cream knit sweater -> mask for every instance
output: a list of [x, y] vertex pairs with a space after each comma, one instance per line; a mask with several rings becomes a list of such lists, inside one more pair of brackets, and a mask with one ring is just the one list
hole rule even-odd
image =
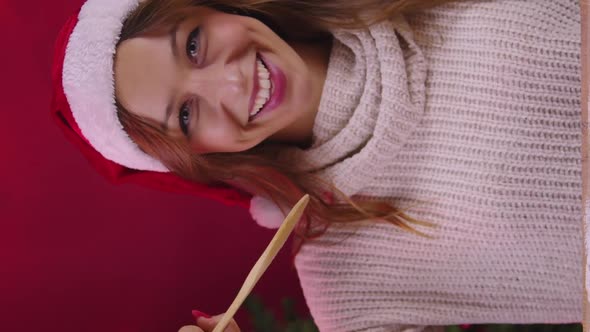
[[405, 208], [421, 201], [407, 211], [411, 216], [438, 224], [437, 229], [418, 228], [436, 238], [426, 239], [388, 225], [332, 227], [326, 235], [305, 245], [295, 260], [307, 303], [321, 332], [366, 331], [421, 331], [424, 327], [464, 323], [560, 323], [581, 321], [582, 299], [582, 268], [580, 74], [580, 25], [578, 1], [569, 0], [507, 1], [461, 2], [377, 25], [366, 31], [334, 31], [335, 38], [320, 107], [314, 127], [314, 144], [309, 150], [289, 150], [285, 155], [308, 163], [307, 168], [317, 172], [348, 194], [386, 198]]

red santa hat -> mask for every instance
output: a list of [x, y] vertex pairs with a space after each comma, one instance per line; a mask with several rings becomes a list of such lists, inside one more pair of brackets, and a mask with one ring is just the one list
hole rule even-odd
[[88, 0], [75, 15], [68, 20], [59, 34], [56, 42], [52, 75], [54, 90], [52, 102], [52, 113], [68, 139], [77, 146], [96, 169], [114, 183], [136, 183], [162, 190], [189, 194], [216, 199], [230, 205], [239, 205], [250, 209], [251, 216], [261, 225], [271, 228], [277, 228], [283, 220], [284, 215], [273, 203], [262, 197], [252, 197], [247, 193], [228, 186], [209, 186], [185, 180], [173, 174], [159, 161], [143, 152], [127, 135], [118, 119], [115, 103], [113, 62], [123, 23], [126, 18], [139, 4], [140, 0]]

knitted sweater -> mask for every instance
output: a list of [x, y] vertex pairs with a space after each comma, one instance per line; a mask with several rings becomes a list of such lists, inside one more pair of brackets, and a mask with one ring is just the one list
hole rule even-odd
[[368, 331], [421, 331], [424, 327], [464, 323], [560, 323], [581, 321], [583, 281], [582, 268], [580, 74], [580, 26], [578, 2], [573, 0], [458, 2], [405, 18], [399, 17], [362, 31], [334, 31], [334, 41], [320, 107], [313, 129], [313, 145], [307, 150], [294, 149], [284, 152], [350, 195], [388, 199], [417, 219], [436, 223], [436, 228], [417, 227], [435, 238], [427, 239], [386, 224], [331, 227], [325, 235], [306, 244], [296, 258], [296, 265], [309, 308], [321, 332]]

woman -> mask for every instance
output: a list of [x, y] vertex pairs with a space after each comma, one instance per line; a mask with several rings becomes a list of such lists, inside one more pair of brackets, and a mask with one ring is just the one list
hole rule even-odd
[[255, 195], [250, 209], [258, 222], [271, 227], [305, 191], [314, 198], [297, 232], [305, 242], [294, 259], [308, 305], [321, 331], [426, 331], [457, 323], [561, 323], [581, 321], [582, 272], [580, 138], [580, 34], [579, 9], [576, 1], [433, 1], [426, 6], [422, 1], [181, 1], [89, 0], [62, 34], [63, 68], [57, 67], [55, 108], [70, 132], [76, 132], [80, 146], [91, 146], [100, 156], [128, 169], [150, 171], [141, 180], [163, 179], [157, 172], [172, 172], [193, 183], [228, 184]]

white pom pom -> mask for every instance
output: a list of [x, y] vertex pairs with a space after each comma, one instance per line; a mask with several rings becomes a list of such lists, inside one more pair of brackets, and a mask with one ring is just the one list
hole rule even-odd
[[251, 199], [250, 206], [250, 213], [252, 217], [260, 226], [271, 229], [275, 229], [279, 228], [285, 217], [286, 217], [278, 206], [272, 201], [268, 199], [264, 198], [260, 196], [255, 196]]

